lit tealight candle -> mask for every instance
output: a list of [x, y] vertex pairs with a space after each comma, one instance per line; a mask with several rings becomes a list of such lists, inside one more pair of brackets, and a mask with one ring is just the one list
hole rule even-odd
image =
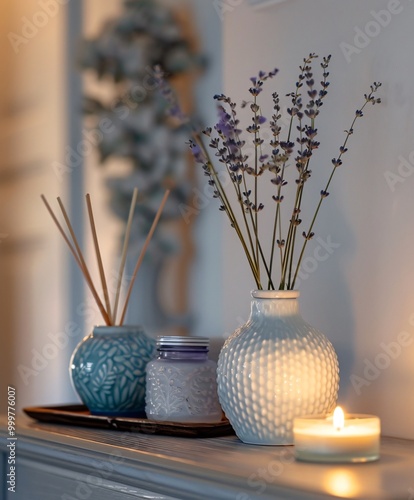
[[295, 455], [298, 460], [322, 462], [364, 462], [373, 461], [379, 459], [380, 435], [380, 420], [377, 416], [365, 415], [345, 415], [341, 408], [337, 407], [332, 416], [308, 416], [294, 419], [294, 432]]

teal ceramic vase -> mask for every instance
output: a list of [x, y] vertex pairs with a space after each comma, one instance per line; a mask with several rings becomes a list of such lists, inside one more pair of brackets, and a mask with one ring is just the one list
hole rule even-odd
[[156, 347], [155, 340], [149, 337], [140, 326], [97, 326], [89, 336], [85, 337], [75, 349], [70, 362], [70, 372], [73, 385], [82, 401], [94, 415], [118, 416], [145, 416], [145, 390], [146, 364], [156, 356]]

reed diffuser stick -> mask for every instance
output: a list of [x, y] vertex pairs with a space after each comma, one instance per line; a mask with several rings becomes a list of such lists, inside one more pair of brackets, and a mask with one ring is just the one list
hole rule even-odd
[[[107, 326], [116, 325], [116, 315], [123, 273], [125, 267], [126, 257], [132, 224], [133, 216], [137, 200], [138, 189], [134, 188], [124, 241], [119, 276], [118, 275], [116, 304], [111, 315], [111, 306], [108, 288], [103, 265], [97, 234], [90, 195], [86, 194], [86, 201], [93, 240], [103, 291], [106, 308], [100, 298], [94, 285], [74, 231], [66, 210], [59, 196], [57, 200], [68, 229], [69, 233], [68, 236], [43, 194], [42, 193], [41, 198], [54, 222], [69, 248], [84, 277]], [[148, 246], [151, 240], [171, 190], [166, 190], [142, 249], [135, 267], [127, 293], [119, 325], [122, 327], [135, 279]]]
[[102, 285], [106, 309], [111, 324], [114, 324], [115, 318], [112, 317], [111, 313], [111, 309], [109, 296], [107, 284], [100, 250], [98, 240], [95, 223], [90, 195], [86, 193], [86, 198], [88, 213], [91, 229], [95, 251], [97, 259], [100, 276]]
[[66, 223], [70, 233], [77, 252], [78, 257], [81, 264], [81, 268], [83, 269], [85, 278], [90, 289], [101, 313], [106, 324], [109, 326], [112, 324], [108, 314], [103, 305], [94, 285], [84, 259], [75, 234], [72, 226], [64, 206], [59, 196], [57, 199]]
[[138, 258], [131, 280], [126, 297], [119, 325], [122, 326], [123, 324], [127, 308], [130, 297], [135, 280], [148, 246], [151, 240], [163, 210], [166, 202], [170, 193], [170, 190], [166, 190], [149, 232], [145, 241], [142, 249]]
[[116, 293], [115, 301], [114, 305], [113, 318], [114, 323], [116, 323], [116, 319], [118, 308], [120, 293], [121, 286], [126, 260], [129, 241], [133, 218], [134, 213], [137, 200], [138, 190], [137, 188], [134, 188], [130, 208], [126, 229], [125, 234], [122, 253], [118, 277]]
[[43, 194], [42, 193], [41, 198], [53, 220], [60, 232], [68, 246], [78, 265], [85, 277], [86, 279], [85, 272], [76, 252], [76, 251], [70, 241], [65, 232], [54, 213], [48, 202]]

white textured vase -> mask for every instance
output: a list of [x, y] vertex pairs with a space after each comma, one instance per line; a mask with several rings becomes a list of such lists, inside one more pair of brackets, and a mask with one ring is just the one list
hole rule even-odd
[[252, 291], [251, 314], [247, 323], [235, 331], [226, 341], [220, 353], [217, 372], [218, 391], [220, 402], [225, 413], [239, 438], [246, 443], [264, 445], [286, 445], [293, 444], [293, 419], [298, 416], [330, 413], [336, 405], [339, 382], [338, 360], [334, 348], [325, 335], [305, 322], [299, 312], [298, 301], [299, 291]]

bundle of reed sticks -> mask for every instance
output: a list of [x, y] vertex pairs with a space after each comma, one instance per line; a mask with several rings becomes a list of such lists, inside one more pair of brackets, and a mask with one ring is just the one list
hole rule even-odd
[[138, 190], [136, 187], [133, 192], [125, 234], [122, 251], [113, 308], [111, 305], [97, 234], [90, 195], [86, 193], [86, 202], [89, 220], [92, 236], [101, 282], [103, 293], [103, 301], [99, 296], [97, 288], [94, 284], [84, 258], [70, 220], [60, 197], [57, 198], [58, 203], [67, 227], [68, 233], [66, 232], [43, 194], [41, 198], [73, 256], [80, 269], [95, 300], [105, 322], [107, 326], [118, 325], [123, 325], [127, 309], [134, 283], [148, 247], [160, 218], [170, 192], [170, 190], [166, 190], [140, 253], [134, 269], [132, 277], [127, 290], [123, 307], [121, 311], [119, 322], [117, 320], [122, 280], [126, 262], [129, 241], [134, 212], [137, 200]]

